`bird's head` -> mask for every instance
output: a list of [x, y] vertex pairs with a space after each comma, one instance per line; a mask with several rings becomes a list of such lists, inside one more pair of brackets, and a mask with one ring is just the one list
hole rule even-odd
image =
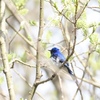
[[51, 54], [58, 52], [59, 50], [59, 49], [55, 47], [53, 48], [50, 50], [49, 50]]

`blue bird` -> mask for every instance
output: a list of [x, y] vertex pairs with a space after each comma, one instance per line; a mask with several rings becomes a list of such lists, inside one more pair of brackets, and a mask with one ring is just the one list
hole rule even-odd
[[[58, 48], [55, 47], [53, 48], [50, 50], [49, 50], [51, 54], [51, 58], [52, 58], [54, 62], [62, 64], [66, 59], [63, 54], [62, 54]], [[63, 65], [67, 68], [67, 70], [70, 75], [74, 75], [70, 68], [69, 67], [69, 63], [68, 62]]]

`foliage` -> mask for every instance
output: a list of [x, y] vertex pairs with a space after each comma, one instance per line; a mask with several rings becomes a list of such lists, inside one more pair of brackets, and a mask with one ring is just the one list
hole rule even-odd
[[99, 6], [100, 8], [100, 0], [98, 0]]
[[46, 51], [45, 54], [46, 57], [49, 58], [50, 58], [51, 55], [49, 51]]
[[0, 83], [1, 85], [4, 81], [4, 77], [0, 76]]
[[35, 26], [37, 25], [35, 20], [29, 20], [30, 25]]
[[89, 59], [90, 66], [92, 67], [94, 73], [95, 72], [97, 71], [100, 70], [100, 58], [99, 60], [100, 56], [100, 55], [96, 54], [98, 53], [95, 53], [91, 54], [91, 55]]
[[[4, 69], [4, 63], [1, 63], [0, 70], [0, 74], [5, 74], [5, 76], [10, 74], [8, 73], [11, 71], [12, 76], [8, 77], [5, 78], [9, 80], [11, 79], [9, 78], [13, 78], [14, 82], [11, 82], [15, 87], [17, 83], [21, 85], [17, 87], [20, 91], [20, 92], [14, 88], [13, 88], [19, 98], [19, 100], [24, 100], [29, 93], [31, 94], [30, 89], [34, 89], [33, 93], [32, 95], [36, 94], [35, 99], [43, 98], [41, 95], [45, 93], [44, 91], [45, 91], [42, 86], [47, 87], [50, 85], [51, 89], [46, 90], [46, 92], [50, 95], [46, 96], [49, 97], [65, 100], [66, 100], [73, 96], [68, 97], [67, 92], [72, 93], [75, 91], [77, 96], [82, 98], [83, 95], [84, 99], [85, 91], [89, 97], [94, 100], [94, 97], [91, 97], [92, 94], [96, 96], [100, 97], [97, 93], [97, 88], [100, 88], [100, 83], [94, 78], [99, 76], [98, 73], [100, 70], [100, 38], [99, 31], [100, 22], [98, 21], [92, 21], [92, 16], [90, 17], [92, 22], [88, 23], [88, 15], [87, 10], [91, 9], [90, 13], [92, 11], [99, 14], [100, 4], [100, 0], [98, 0], [98, 6], [93, 3], [92, 6], [89, 0], [53, 0], [44, 0], [44, 5], [42, 5], [42, 3], [37, 0], [12, 0], [14, 4], [14, 6], [19, 13], [17, 14], [12, 13], [14, 9], [10, 9], [9, 5], [5, 4], [9, 7], [5, 7], [10, 11], [11, 14], [7, 13], [3, 15], [6, 17], [3, 19], [7, 18], [4, 22], [8, 21], [7, 26], [5, 23], [5, 26], [8, 32], [8, 34], [5, 45], [8, 51], [10, 45], [10, 50], [11, 50], [10, 54], [7, 50], [8, 65], [10, 69], [13, 62], [12, 64], [13, 59], [17, 57], [17, 54], [21, 54], [20, 59], [15, 61], [14, 62], [14, 68], [13, 68], [9, 70], [8, 69]], [[77, 85], [77, 88], [70, 89], [70, 91], [69, 92], [66, 88], [63, 92], [62, 90], [68, 86], [73, 85], [74, 84], [70, 84], [70, 81], [66, 86], [66, 80], [68, 78], [70, 80], [68, 76], [67, 78], [66, 77], [66, 71], [65, 73], [62, 69], [56, 70], [56, 65], [52, 64], [49, 64], [49, 60], [51, 55], [49, 49], [50, 48], [55, 47], [53, 46], [58, 46], [63, 52], [65, 55], [65, 59], [66, 57], [69, 62], [69, 66], [75, 74], [78, 79], [79, 82], [75, 83]], [[4, 81], [4, 77], [0, 76], [0, 83], [1, 85]], [[16, 74], [22, 80], [17, 80], [20, 82], [15, 82], [18, 78], [17, 79]], [[1, 60], [5, 62], [5, 58], [1, 56]], [[10, 90], [7, 86], [8, 90], [9, 95], [10, 94]], [[52, 85], [51, 84], [47, 81], [52, 81]], [[23, 47], [16, 46], [16, 44], [17, 44]], [[11, 15], [15, 17], [7, 17]], [[81, 78], [81, 85], [79, 79], [79, 78]], [[76, 93], [80, 90], [80, 94]], [[71, 99], [75, 100], [75, 95], [73, 99], [72, 97]], [[36, 90], [39, 85], [39, 87], [37, 92]], [[46, 98], [43, 100], [45, 100], [49, 99], [44, 96]], [[15, 35], [14, 39], [11, 38]], [[0, 43], [1, 47], [3, 43]], [[51, 91], [55, 91], [52, 94]], [[42, 83], [46, 83], [45, 84], [41, 85]], [[28, 13], [29, 9], [31, 11]], [[2, 49], [1, 51], [1, 55], [2, 55]], [[95, 92], [92, 88], [94, 89], [95, 87]], [[96, 1], [91, 1], [91, 2], [95, 2]], [[48, 63], [46, 62], [48, 59]], [[10, 87], [8, 83], [7, 85]], [[46, 82], [48, 82], [48, 83], [47, 85]], [[78, 87], [79, 84], [80, 87]], [[35, 66], [34, 68], [32, 67]], [[57, 76], [56, 78], [54, 77]], [[86, 82], [87, 84], [84, 83]], [[84, 95], [83, 93], [84, 90]]]
[[24, 15], [27, 14], [28, 10], [28, 9], [25, 8], [25, 3], [26, 5], [27, 0], [13, 0], [13, 1], [17, 8], [20, 14]]
[[8, 54], [8, 59], [9, 63], [14, 57], [15, 59], [16, 55], [15, 53], [12, 53]]
[[21, 57], [20, 56], [21, 61], [26, 62], [27, 60], [27, 53], [25, 51]]
[[99, 36], [98, 33], [93, 33], [89, 38], [91, 43], [94, 45], [98, 44], [99, 40]]

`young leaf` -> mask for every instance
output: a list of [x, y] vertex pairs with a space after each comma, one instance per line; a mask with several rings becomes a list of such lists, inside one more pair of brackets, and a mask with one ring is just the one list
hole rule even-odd
[[22, 61], [25, 62], [26, 62], [27, 58], [27, 56], [26, 52], [24, 52], [21, 58]]
[[20, 24], [20, 29], [21, 31], [24, 27], [25, 21], [22, 21]]
[[32, 41], [32, 37], [28, 35], [28, 37], [27, 37], [29, 41]]
[[34, 26], [38, 25], [35, 23], [37, 22], [33, 20], [29, 20], [30, 25]]
[[46, 35], [46, 40], [49, 41], [52, 35], [52, 32], [50, 31], [48, 31]]
[[23, 15], [27, 14], [28, 13], [28, 9], [24, 8], [24, 9], [19, 10], [19, 13]]
[[50, 51], [46, 51], [45, 54], [46, 57], [49, 58], [50, 58], [51, 54], [50, 55]]
[[96, 53], [97, 51], [100, 55], [100, 45], [97, 45], [96, 49]]
[[4, 68], [1, 66], [0, 67], [0, 72], [2, 72]]
[[0, 77], [0, 83], [1, 85], [4, 81], [4, 77]]
[[91, 43], [93, 44], [97, 44], [99, 39], [99, 35], [97, 33], [93, 33], [89, 38]]
[[16, 54], [14, 53], [10, 53], [12, 54], [8, 54], [8, 60], [9, 62], [14, 58], [16, 57]]

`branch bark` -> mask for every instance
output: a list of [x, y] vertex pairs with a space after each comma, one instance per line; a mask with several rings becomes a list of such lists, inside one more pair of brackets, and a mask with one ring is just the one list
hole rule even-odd
[[44, 18], [44, 0], [40, 0], [40, 13], [39, 18], [40, 16], [39, 21], [39, 30], [37, 44], [37, 50], [36, 54], [37, 52], [36, 59], [36, 79], [34, 84], [33, 85], [31, 93], [30, 91], [29, 99], [27, 100], [32, 100], [33, 97], [35, 93], [36, 89], [37, 88], [39, 84], [37, 83], [40, 81], [41, 75], [40, 60], [40, 56], [41, 50], [40, 50], [42, 43], [41, 45], [41, 40], [43, 32], [43, 28], [44, 24], [43, 22]]
[[15, 6], [11, 0], [4, 0], [5, 3], [8, 8], [14, 16], [18, 21], [20, 24], [23, 20], [25, 22], [24, 26], [25, 32], [26, 30], [26, 34], [28, 37], [30, 32], [31, 34], [30, 29], [29, 27], [31, 26], [29, 24], [21, 14], [19, 14], [19, 13]]
[[1, 19], [0, 17], [1, 24], [0, 27], [1, 25], [0, 36], [0, 45], [1, 53], [2, 61], [4, 68], [4, 73], [6, 78], [8, 89], [9, 95], [9, 99], [11, 100], [15, 100], [15, 95], [13, 85], [12, 75], [11, 75], [9, 63], [8, 64], [7, 51], [6, 44], [4, 36], [6, 35], [4, 35], [5, 31], [5, 20], [4, 16], [5, 10], [5, 4], [3, 0], [1, 0], [0, 5], [1, 3], [1, 11], [0, 12], [2, 12], [0, 15]]

